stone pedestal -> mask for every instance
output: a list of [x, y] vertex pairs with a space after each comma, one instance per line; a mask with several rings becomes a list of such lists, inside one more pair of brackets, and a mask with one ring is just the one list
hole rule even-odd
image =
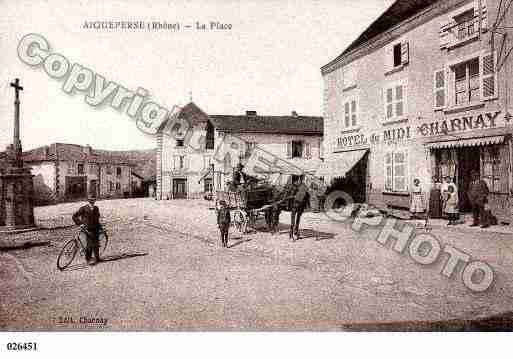
[[0, 181], [3, 201], [3, 221], [0, 217], [0, 230], [14, 230], [30, 228], [35, 226], [34, 219], [33, 201], [34, 197], [33, 177], [29, 168], [15, 167], [10, 167], [4, 174], [0, 175]]

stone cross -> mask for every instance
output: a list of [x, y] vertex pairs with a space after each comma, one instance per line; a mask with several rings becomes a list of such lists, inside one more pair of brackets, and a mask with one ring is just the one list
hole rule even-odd
[[19, 108], [20, 103], [19, 96], [19, 91], [23, 90], [23, 88], [19, 83], [19, 78], [16, 78], [15, 81], [10, 83], [10, 86], [14, 88], [15, 92], [15, 100], [14, 104], [15, 108], [14, 119], [14, 133], [13, 144], [14, 166], [21, 166], [21, 158], [22, 150], [20, 138], [20, 131]]

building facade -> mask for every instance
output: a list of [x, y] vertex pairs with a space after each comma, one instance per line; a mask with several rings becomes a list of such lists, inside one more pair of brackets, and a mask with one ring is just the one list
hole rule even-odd
[[511, 223], [511, 216], [513, 180], [511, 168], [512, 152], [512, 88], [513, 62], [509, 52], [512, 47], [513, 8], [506, 5], [511, 1], [489, 0], [461, 0], [425, 1], [397, 0], [374, 22], [340, 56], [321, 68], [325, 87], [324, 99], [325, 151], [326, 163], [321, 171], [334, 184], [346, 185], [355, 182], [362, 202], [367, 202], [380, 206], [409, 208], [412, 181], [418, 177], [427, 200], [433, 176], [451, 178], [458, 185], [460, 210], [465, 211], [469, 209], [467, 193], [472, 171], [477, 171], [488, 184], [491, 193], [489, 198], [493, 213], [503, 222]]
[[[178, 119], [186, 120], [191, 128], [190, 133], [192, 137], [184, 142], [168, 135], [162, 129], [157, 135], [157, 199], [192, 198], [201, 198], [215, 190], [224, 190], [227, 182], [232, 180], [233, 169], [239, 162], [245, 164], [255, 147], [283, 159], [309, 173], [315, 173], [321, 161], [322, 125], [322, 117], [301, 116], [294, 112], [288, 116], [261, 116], [252, 110], [243, 115], [208, 115], [193, 103], [189, 103], [179, 112]], [[222, 158], [218, 157], [220, 148], [225, 145], [227, 136], [237, 139], [239, 147], [230, 153], [223, 153]], [[214, 167], [214, 173], [210, 172], [212, 163]]]
[[99, 198], [118, 198], [128, 196], [132, 194], [134, 178], [133, 169], [134, 165], [125, 158], [115, 155], [111, 155], [109, 151], [95, 150], [88, 146], [82, 146], [73, 144], [56, 143], [24, 152], [23, 157], [25, 164], [32, 168], [36, 203], [41, 204], [84, 199], [93, 194]]

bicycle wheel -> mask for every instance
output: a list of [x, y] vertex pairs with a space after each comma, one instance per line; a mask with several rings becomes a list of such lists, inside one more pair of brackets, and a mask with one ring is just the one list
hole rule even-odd
[[63, 270], [71, 264], [78, 251], [78, 246], [75, 240], [76, 239], [69, 239], [63, 247], [57, 259], [57, 268], [62, 271]]
[[106, 232], [107, 231], [102, 230], [99, 234], [99, 247], [100, 253], [102, 256], [107, 247], [108, 243], [108, 236]]

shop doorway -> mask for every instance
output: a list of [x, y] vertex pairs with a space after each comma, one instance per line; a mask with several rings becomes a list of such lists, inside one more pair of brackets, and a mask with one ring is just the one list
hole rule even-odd
[[[350, 195], [354, 203], [365, 203], [367, 191], [367, 172], [368, 152], [354, 166], [354, 167], [347, 172], [344, 177], [340, 177], [334, 178], [328, 188], [327, 193], [338, 190], [343, 191]], [[335, 203], [334, 205], [337, 207], [345, 205], [345, 203]]]
[[457, 168], [457, 179], [459, 203], [460, 212], [466, 212], [471, 211], [471, 205], [468, 196], [468, 192], [472, 179], [472, 172], [476, 171], [480, 173], [480, 147], [464, 147], [458, 149], [457, 154], [458, 165]]

